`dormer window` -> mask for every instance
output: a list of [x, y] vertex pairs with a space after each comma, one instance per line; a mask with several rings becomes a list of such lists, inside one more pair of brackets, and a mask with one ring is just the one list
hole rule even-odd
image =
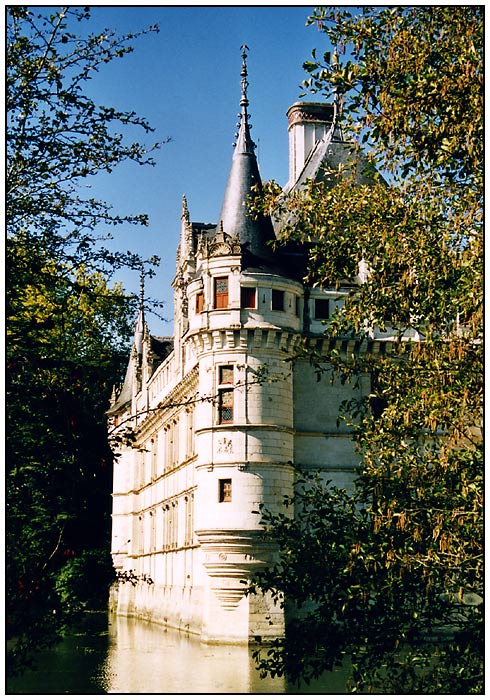
[[221, 309], [228, 308], [228, 277], [216, 277], [214, 281], [214, 309]]

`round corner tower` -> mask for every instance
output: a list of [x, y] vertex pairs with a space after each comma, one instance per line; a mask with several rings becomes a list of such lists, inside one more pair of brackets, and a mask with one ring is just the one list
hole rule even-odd
[[245, 201], [261, 183], [248, 121], [246, 53], [243, 49], [242, 88], [240, 123], [229, 176], [217, 227], [196, 230], [185, 257], [193, 259], [192, 274], [188, 276], [185, 291], [188, 313], [182, 353], [198, 364], [198, 402], [195, 412], [196, 465], [195, 530], [200, 546], [201, 562], [209, 578], [203, 609], [202, 638], [209, 641], [247, 641], [256, 637], [276, 637], [284, 632], [283, 610], [256, 596], [245, 596], [246, 582], [256, 569], [272, 562], [273, 550], [261, 540], [260, 505], [272, 511], [283, 509], [284, 496], [292, 494], [294, 473], [293, 384], [291, 367], [288, 361], [300, 336], [300, 304], [302, 284], [287, 275], [281, 268], [269, 244], [275, 238], [271, 218], [252, 219]]

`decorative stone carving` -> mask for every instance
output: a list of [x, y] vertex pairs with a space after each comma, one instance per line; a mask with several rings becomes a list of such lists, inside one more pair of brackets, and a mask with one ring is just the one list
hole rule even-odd
[[231, 610], [237, 607], [246, 590], [247, 581], [255, 570], [271, 565], [274, 548], [272, 544], [260, 540], [260, 531], [243, 531], [239, 534], [232, 530], [202, 530], [195, 532], [204, 552], [204, 565], [212, 580], [212, 589], [224, 609]]
[[207, 258], [211, 258], [223, 256], [240, 255], [241, 253], [241, 244], [238, 236], [231, 236], [223, 231], [218, 231], [214, 237], [206, 237], [202, 235], [199, 236], [198, 245], [198, 255]]
[[220, 453], [224, 453], [231, 454], [233, 451], [233, 443], [231, 439], [221, 438], [223, 439], [218, 440], [217, 447], [217, 452]]

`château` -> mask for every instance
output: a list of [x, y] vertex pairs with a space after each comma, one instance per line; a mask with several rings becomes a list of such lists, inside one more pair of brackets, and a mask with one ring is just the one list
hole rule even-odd
[[[358, 460], [348, 427], [336, 424], [341, 401], [369, 390], [369, 377], [361, 377], [356, 386], [318, 380], [307, 360], [291, 360], [303, 342], [322, 352], [331, 341], [325, 334], [325, 323], [357, 280], [347, 281], [342, 289], [313, 288], [304, 282], [304, 256], [300, 251], [270, 244], [277, 239], [277, 224], [268, 217], [251, 217], [246, 200], [261, 183], [249, 122], [245, 47], [242, 54], [240, 120], [229, 176], [216, 225], [192, 221], [186, 198], [182, 202], [181, 228], [174, 282], [174, 337], [151, 335], [141, 305], [124, 384], [114, 395], [108, 415], [111, 432], [123, 434], [129, 427], [135, 439], [121, 446], [114, 468], [113, 497], [112, 554], [115, 571], [132, 577], [132, 582], [118, 582], [111, 592], [111, 606], [118, 614], [142, 618], [194, 633], [206, 642], [246, 643], [256, 638], [276, 637], [284, 633], [284, 611], [265, 596], [245, 595], [246, 583], [254, 571], [271, 563], [275, 552], [261, 539], [260, 504], [274, 512], [284, 510], [284, 496], [292, 493], [296, 469], [320, 469], [335, 485], [350, 486]], [[348, 160], [349, 148], [335, 122], [332, 104], [297, 101], [288, 111], [290, 171], [285, 191], [290, 192]], [[354, 352], [356, 339], [335, 339], [340, 353]], [[388, 338], [372, 336], [371, 352], [384, 352]]]

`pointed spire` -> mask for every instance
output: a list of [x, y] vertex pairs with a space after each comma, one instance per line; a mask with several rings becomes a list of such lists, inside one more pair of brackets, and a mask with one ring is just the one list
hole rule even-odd
[[240, 115], [239, 129], [236, 140], [231, 168], [220, 214], [218, 220], [226, 233], [232, 236], [238, 236], [242, 245], [247, 245], [248, 251], [259, 258], [270, 257], [270, 250], [266, 244], [270, 240], [274, 238], [272, 223], [269, 217], [262, 217], [258, 219], [253, 219], [248, 215], [246, 201], [254, 192], [253, 188], [261, 189], [261, 181], [255, 154], [255, 145], [250, 135], [249, 115], [247, 109], [249, 103], [247, 94], [248, 84], [247, 55], [248, 47], [244, 45], [241, 48], [242, 53]]
[[187, 196], [183, 195], [182, 200], [182, 211], [181, 218], [185, 223], [189, 223], [190, 221], [190, 216], [186, 197]]
[[138, 355], [142, 354], [145, 321], [144, 316], [144, 281], [145, 275], [143, 266], [140, 275], [139, 309], [137, 320], [135, 325], [134, 346]]
[[246, 108], [249, 104], [247, 96], [247, 91], [249, 84], [247, 78], [248, 75], [246, 62], [247, 56], [247, 51], [249, 51], [249, 47], [245, 45], [240, 46], [242, 52], [241, 56], [242, 56], [241, 82], [242, 94], [240, 104], [244, 109], [246, 114]]
[[251, 126], [249, 123], [249, 115], [247, 109], [249, 103], [247, 95], [247, 91], [249, 84], [247, 78], [248, 74], [246, 61], [248, 48], [246, 45], [242, 45], [241, 50], [242, 50], [241, 87], [241, 92], [240, 106], [241, 110], [239, 115], [240, 121], [237, 126], [239, 127], [239, 131], [236, 136], [237, 140], [235, 144], [235, 154], [240, 153], [248, 153], [254, 156], [255, 150], [255, 144], [252, 139], [250, 133]]
[[139, 312], [143, 314], [144, 308], [144, 283], [145, 274], [143, 268], [140, 274], [140, 282], [139, 303]]
[[139, 391], [141, 387], [141, 373], [143, 346], [143, 339], [145, 331], [144, 308], [144, 268], [142, 263], [140, 277], [139, 306], [138, 316], [135, 325], [132, 349], [126, 372], [125, 378], [121, 389], [116, 399], [114, 391], [111, 401], [111, 406], [106, 415], [116, 414], [130, 403], [135, 392]]

